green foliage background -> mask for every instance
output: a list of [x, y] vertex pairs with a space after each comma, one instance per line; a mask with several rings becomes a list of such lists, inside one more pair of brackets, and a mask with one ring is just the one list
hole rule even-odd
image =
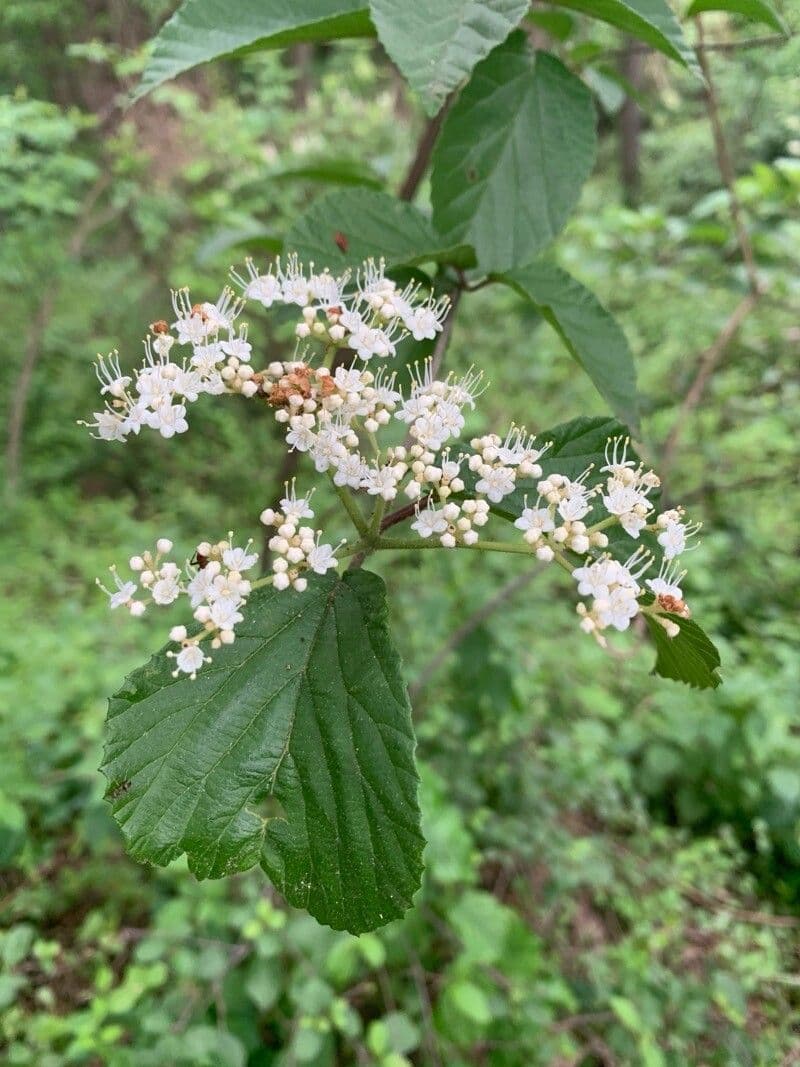
[[[767, 291], [685, 423], [665, 491], [707, 526], [687, 586], [694, 609], [722, 649], [724, 686], [701, 693], [649, 677], [652, 653], [635, 634], [608, 656], [580, 634], [557, 575], [520, 576], [493, 614], [464, 623], [511, 578], [516, 562], [485, 560], [479, 569], [452, 553], [375, 562], [392, 592], [393, 624], [411, 684], [422, 769], [427, 874], [418, 906], [403, 920], [359, 938], [333, 932], [286, 906], [257, 873], [197, 884], [181, 860], [165, 870], [143, 868], [125, 855], [97, 774], [107, 693], [162, 640], [162, 627], [110, 616], [93, 578], [162, 534], [183, 548], [225, 529], [259, 537], [254, 520], [279, 481], [273, 428], [249, 409], [197, 404], [190, 433], [175, 442], [137, 438], [123, 448], [96, 443], [74, 422], [93, 407], [92, 353], [116, 347], [133, 361], [145, 324], [166, 314], [169, 284], [216, 291], [230, 261], [269, 250], [313, 197], [353, 185], [397, 189], [425, 119], [375, 45], [366, 41], [252, 56], [190, 74], [123, 112], [118, 103], [142, 67], [141, 47], [167, 12], [164, 4], [25, 0], [0, 10], [0, 296], [3, 423], [9, 427], [25, 366], [34, 358], [21, 453], [10, 465], [0, 529], [0, 751], [0, 1058], [11, 1065], [383, 1065], [765, 1065], [796, 1061], [800, 938], [800, 743], [797, 732], [797, 461], [800, 163], [799, 44], [724, 53], [714, 60], [742, 198]], [[657, 466], [702, 351], [718, 333], [746, 286], [696, 78], [654, 56], [646, 59], [640, 203], [627, 208], [618, 179], [614, 83], [601, 63], [585, 76], [600, 99], [600, 162], [557, 249], [561, 264], [603, 298], [625, 326], [637, 359], [647, 454]], [[544, 323], [503, 286], [464, 299], [447, 360], [487, 367], [493, 384], [470, 430], [483, 433], [516, 419], [532, 428], [608, 410]], [[618, 47], [614, 30], [576, 21], [566, 49], [570, 58]], [[754, 28], [723, 17], [709, 22], [722, 40], [748, 39]], [[285, 352], [289, 333], [254, 323], [260, 344]]]

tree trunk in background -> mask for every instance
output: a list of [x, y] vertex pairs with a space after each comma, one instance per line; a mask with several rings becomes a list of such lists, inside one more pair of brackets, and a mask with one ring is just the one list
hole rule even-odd
[[314, 53], [314, 46], [310, 43], [298, 43], [289, 49], [286, 58], [286, 64], [295, 71], [295, 77], [292, 87], [292, 109], [299, 111], [306, 109], [308, 97], [312, 87], [312, 64]]
[[[634, 207], [638, 204], [641, 184], [640, 159], [640, 143], [642, 123], [642, 113], [636, 101], [627, 95], [619, 114], [619, 152], [620, 174], [626, 205]], [[620, 74], [636, 90], [641, 89], [643, 56], [641, 49], [632, 38], [627, 37], [619, 66]]]

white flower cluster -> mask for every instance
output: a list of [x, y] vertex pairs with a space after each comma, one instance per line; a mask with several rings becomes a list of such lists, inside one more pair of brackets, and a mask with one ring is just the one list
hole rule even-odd
[[135, 580], [121, 581], [115, 568], [110, 568], [117, 588], [113, 593], [101, 586], [109, 597], [112, 610], [123, 605], [135, 616], [141, 616], [149, 604], [168, 606], [184, 595], [189, 600], [195, 620], [203, 626], [201, 632], [189, 638], [185, 626], [177, 625], [170, 630], [169, 638], [181, 646], [180, 651], [167, 653], [176, 663], [175, 677], [182, 672], [194, 677], [204, 662], [211, 662], [200, 646], [201, 639], [209, 638], [212, 649], [235, 641], [235, 626], [244, 619], [239, 609], [245, 605], [252, 583], [242, 575], [258, 563], [258, 555], [249, 551], [251, 541], [245, 547], [235, 547], [230, 533], [229, 539], [213, 544], [204, 541], [198, 545], [192, 561], [187, 560], [182, 568], [173, 560], [163, 559], [174, 547], [167, 537], [157, 540], [155, 553], [148, 551], [129, 560], [130, 569], [137, 577], [141, 590]]
[[[349, 271], [337, 277], [326, 271], [315, 275], [312, 263], [307, 273], [294, 255], [283, 266], [279, 260], [262, 275], [249, 260], [246, 279], [234, 270], [231, 276], [244, 292], [240, 299], [226, 286], [216, 303], [192, 303], [187, 289], [172, 291], [173, 322], [155, 321], [144, 341], [145, 359], [132, 375], [122, 373], [117, 352], [97, 360], [96, 371], [106, 403], [104, 409], [93, 413], [94, 422], [84, 422], [101, 440], [121, 441], [147, 426], [167, 438], [188, 430], [187, 407], [203, 394], [237, 393], [250, 398], [259, 392], [260, 379], [250, 364], [252, 352], [246, 324], [236, 329], [236, 322], [249, 298], [268, 308], [277, 303], [302, 307], [302, 317], [296, 328], [297, 337], [318, 342], [328, 351], [343, 349], [362, 360], [395, 356], [396, 341], [409, 334], [417, 340], [433, 339], [440, 330], [449, 305], [448, 297], [425, 296], [417, 283], [400, 290], [385, 274], [384, 264], [368, 261], [357, 274], [354, 288], [348, 290]], [[178, 360], [174, 358], [175, 345], [184, 352]]]
[[[273, 410], [289, 449], [307, 455], [317, 472], [328, 474], [362, 540], [349, 553], [381, 547], [412, 547], [417, 541], [380, 541], [381, 531], [408, 518], [419, 545], [524, 552], [567, 569], [577, 584], [581, 627], [605, 645], [605, 629], [625, 630], [641, 612], [655, 617], [671, 637], [679, 631], [673, 616], [690, 617], [680, 586], [684, 574], [677, 560], [699, 527], [686, 522], [681, 508], [656, 514], [652, 500], [660, 479], [630, 455], [628, 438], [609, 439], [600, 471], [591, 466], [573, 478], [559, 472], [551, 455], [545, 477], [541, 461], [551, 447], [515, 425], [504, 435], [477, 436], [461, 447], [467, 420], [484, 388], [480, 372], [437, 379], [430, 360], [412, 370], [407, 390], [399, 386], [396, 372], [366, 365], [374, 357], [392, 357], [398, 337], [433, 338], [442, 328], [447, 302], [422, 296], [417, 285], [400, 290], [385, 274], [383, 264], [365, 263], [349, 290], [350, 276], [304, 271], [294, 256], [261, 274], [249, 260], [246, 277], [232, 275], [243, 291], [244, 301], [227, 288], [216, 304], [192, 304], [185, 289], [173, 294], [174, 323], [155, 322], [145, 343], [145, 361], [134, 377], [123, 374], [115, 355], [99, 362], [97, 372], [107, 404], [91, 425], [101, 439], [120, 440], [147, 424], [166, 437], [186, 431], [186, 405], [205, 393], [238, 393]], [[208, 639], [212, 649], [232, 642], [252, 583], [242, 575], [257, 564], [257, 556], [226, 541], [199, 544], [195, 558], [181, 569], [166, 557], [173, 545], [163, 538], [152, 552], [130, 560], [138, 581], [122, 581], [112, 568], [116, 590], [107, 591], [112, 609], [121, 606], [140, 616], [149, 604], [168, 605], [185, 593], [202, 630], [191, 638], [180, 625], [169, 636], [180, 644], [175, 673], [195, 674], [207, 659], [200, 642]], [[261, 520], [271, 531], [272, 575], [259, 581], [280, 590], [305, 591], [311, 576], [337, 567], [339, 547], [322, 542], [322, 532], [304, 523], [313, 517], [309, 495], [297, 496], [293, 481], [279, 507], [263, 510]], [[235, 324], [247, 299], [302, 308], [296, 331], [304, 347], [293, 360], [277, 360], [253, 369], [246, 327]], [[481, 540], [493, 509], [514, 512], [523, 543]], [[624, 563], [617, 559], [620, 533], [639, 543]], [[385, 518], [384, 507], [402, 494], [410, 502]], [[189, 345], [192, 352], [177, 363], [172, 360], [173, 346]], [[656, 577], [645, 578], [658, 556], [662, 559]], [[372, 514], [368, 519], [359, 502], [371, 500]], [[394, 439], [382, 444], [380, 436], [394, 428]], [[399, 424], [405, 427], [405, 443], [397, 444]], [[506, 499], [524, 493], [522, 506]]]
[[330, 545], [320, 543], [321, 531], [315, 531], [310, 527], [298, 525], [302, 519], [315, 516], [309, 504], [311, 494], [297, 498], [293, 482], [290, 491], [287, 486], [287, 496], [282, 499], [279, 512], [269, 507], [260, 514], [262, 524], [277, 530], [268, 543], [268, 548], [276, 557], [272, 565], [273, 573], [272, 585], [280, 591], [292, 587], [300, 593], [307, 588], [307, 578], [303, 572], [310, 571], [322, 575], [339, 564], [335, 554], [337, 549]]
[[440, 330], [449, 306], [449, 297], [422, 296], [419, 283], [411, 283], [401, 290], [385, 274], [384, 262], [366, 261], [355, 277], [355, 285], [350, 287], [351, 271], [336, 277], [327, 270], [316, 274], [312, 262], [307, 272], [296, 256], [289, 256], [284, 267], [279, 260], [264, 273], [259, 272], [252, 260], [246, 262], [247, 278], [233, 270], [232, 276], [242, 289], [245, 299], [253, 299], [268, 309], [277, 303], [302, 307], [302, 321], [296, 325], [296, 336], [301, 339], [312, 338], [325, 344], [350, 349], [362, 360], [394, 356], [396, 341], [409, 333], [415, 340], [433, 339]]
[[[188, 599], [195, 619], [203, 629], [190, 637], [184, 625], [174, 626], [169, 633], [170, 640], [180, 644], [180, 651], [167, 653], [175, 662], [174, 678], [183, 672], [194, 678], [203, 664], [212, 660], [201, 648], [201, 641], [209, 640], [212, 650], [234, 643], [236, 626], [243, 621], [242, 610], [252, 589], [252, 582], [243, 575], [258, 564], [258, 554], [250, 551], [252, 540], [243, 547], [236, 547], [230, 532], [227, 539], [216, 543], [200, 542], [191, 560], [186, 560], [183, 567], [165, 557], [172, 551], [173, 543], [167, 537], [157, 540], [155, 552], [146, 551], [129, 559], [129, 568], [138, 580], [121, 580], [116, 567], [110, 568], [115, 584], [113, 591], [97, 583], [108, 596], [111, 609], [124, 607], [135, 617], [143, 615], [148, 605], [167, 606], [184, 596]], [[275, 559], [273, 585], [278, 589], [288, 588], [290, 584], [300, 592], [307, 587], [302, 571], [310, 570], [322, 574], [337, 564], [334, 547], [320, 543], [321, 531], [296, 526], [300, 519], [314, 517], [307, 497], [297, 497], [293, 483], [281, 503], [281, 513], [268, 510], [262, 513], [262, 522], [280, 527], [269, 547], [280, 555]]]

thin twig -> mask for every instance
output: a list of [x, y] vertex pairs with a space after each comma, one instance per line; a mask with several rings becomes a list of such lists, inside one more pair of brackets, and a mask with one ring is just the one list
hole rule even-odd
[[407, 201], [413, 200], [428, 167], [434, 146], [449, 106], [449, 99], [439, 112], [428, 121], [419, 139], [414, 157], [398, 192], [399, 199]]
[[436, 1067], [442, 1067], [442, 1061], [438, 1045], [438, 1037], [434, 1022], [432, 1006], [426, 983], [425, 973], [420, 959], [416, 952], [412, 950], [412, 960], [411, 971], [420, 1001], [421, 1012], [424, 1020], [423, 1041], [427, 1048], [429, 1062]]
[[451, 654], [471, 633], [496, 611], [505, 605], [511, 597], [522, 590], [544, 569], [544, 565], [540, 564], [522, 575], [517, 574], [505, 584], [458, 627], [447, 640], [430, 658], [423, 667], [415, 680], [409, 687], [409, 696], [413, 704], [421, 692], [438, 672]]
[[800, 918], [793, 916], [774, 914], [732, 906], [709, 896], [695, 887], [687, 886], [681, 888], [682, 895], [691, 903], [697, 906], [722, 913], [739, 922], [754, 925], [793, 929], [800, 928]]
[[707, 55], [702, 18], [698, 17], [697, 22], [698, 45], [697, 50], [698, 59], [705, 78], [704, 90], [706, 102], [706, 107], [713, 133], [718, 169], [729, 194], [729, 204], [739, 246], [752, 293], [759, 293], [761, 289], [750, 236], [745, 223], [743, 210], [736, 188], [736, 176], [730, 156], [720, 114], [718, 97]]
[[456, 287], [451, 294], [451, 302], [447, 317], [443, 324], [442, 330], [437, 339], [431, 358], [431, 377], [436, 378], [441, 368], [446, 351], [450, 342], [455, 321], [456, 314], [462, 295], [462, 287]]
[[677, 417], [664, 445], [661, 464], [665, 477], [669, 469], [680, 437], [685, 427], [687, 418], [700, 402], [710, 379], [746, 319], [758, 302], [759, 294], [751, 292], [742, 299], [728, 319], [714, 342], [701, 356], [697, 373], [681, 404]]
[[713, 134], [717, 164], [721, 178], [728, 192], [730, 209], [738, 244], [747, 275], [750, 291], [739, 303], [731, 314], [714, 342], [700, 357], [698, 370], [680, 406], [677, 417], [664, 445], [662, 467], [665, 477], [668, 472], [679, 440], [689, 415], [700, 403], [711, 378], [746, 319], [761, 299], [764, 289], [759, 277], [751, 240], [735, 185], [736, 178], [721, 119], [717, 92], [706, 53], [710, 47], [705, 42], [702, 19], [697, 19], [698, 44], [697, 53], [705, 79], [705, 92], [706, 107]]
[[[704, 47], [707, 52], [731, 53], [759, 48], [785, 44], [798, 35], [794, 31], [786, 34], [780, 33], [751, 38], [739, 41], [734, 40], [710, 43]], [[627, 50], [618, 48], [608, 50], [598, 55], [596, 59], [604, 59], [621, 58]], [[632, 52], [644, 54], [648, 54], [658, 51], [655, 47], [645, 44], [638, 44], [633, 47]]]

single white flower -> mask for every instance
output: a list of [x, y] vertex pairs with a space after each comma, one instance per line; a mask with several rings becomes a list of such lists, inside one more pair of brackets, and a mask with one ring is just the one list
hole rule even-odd
[[335, 568], [338, 562], [335, 556], [335, 550], [330, 544], [317, 544], [308, 554], [306, 558], [308, 567], [316, 573], [321, 574], [325, 574], [328, 569]]
[[447, 530], [448, 524], [443, 515], [432, 506], [428, 506], [418, 512], [415, 522], [411, 524], [411, 528], [415, 530], [421, 538], [426, 539], [433, 535], [441, 535]]
[[180, 651], [175, 658], [175, 662], [178, 670], [194, 677], [197, 671], [201, 669], [205, 661], [203, 652], [198, 644], [189, 644]]
[[248, 542], [248, 546], [236, 548], [232, 547], [224, 551], [222, 557], [223, 562], [231, 571], [241, 572], [245, 571], [253, 567], [257, 563], [259, 558], [257, 553], [247, 553], [247, 549], [252, 542]]

